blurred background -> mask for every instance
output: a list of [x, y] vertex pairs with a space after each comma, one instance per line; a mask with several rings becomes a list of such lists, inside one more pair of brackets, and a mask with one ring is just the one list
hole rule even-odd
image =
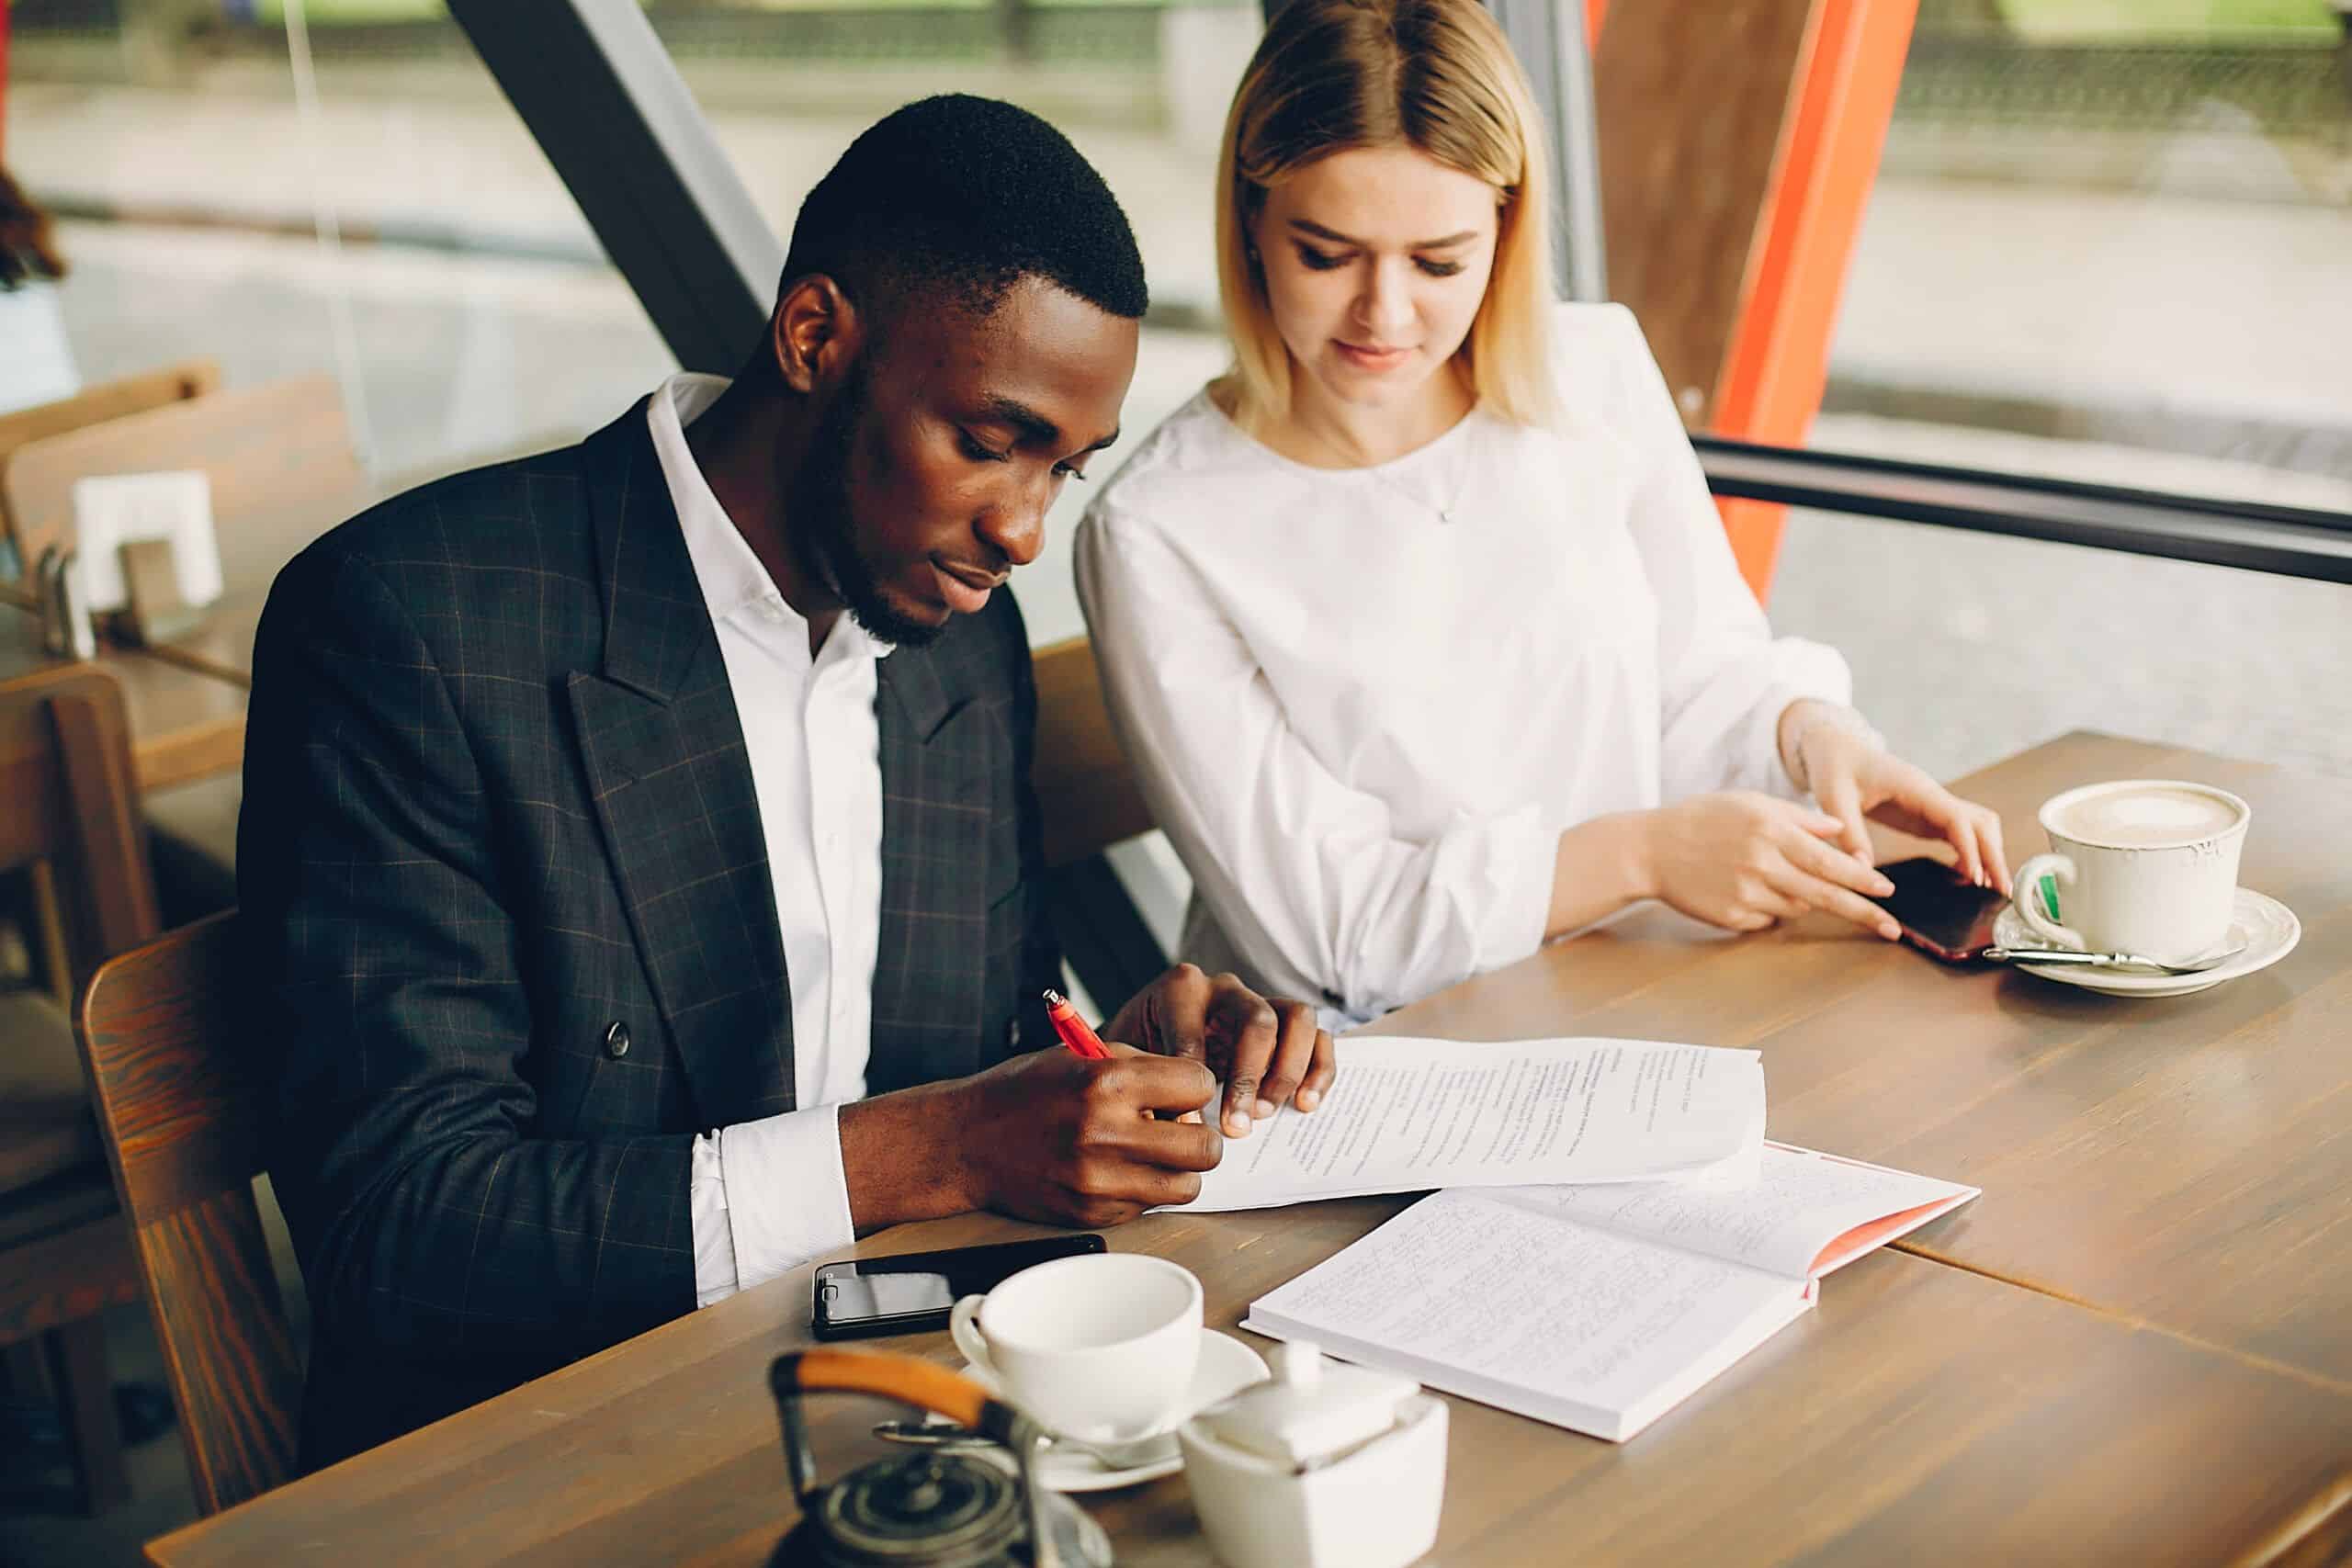
[[[1923, 0], [1878, 177], [1853, 254], [1814, 446], [2204, 494], [2352, 510], [2352, 44], [2329, 0]], [[56, 296], [74, 370], [91, 383], [194, 355], [217, 359], [231, 388], [320, 370], [337, 376], [364, 463], [387, 488], [580, 435], [618, 412], [673, 363], [526, 130], [438, 0], [15, 0], [5, 104], [6, 163], [55, 215], [72, 274]], [[1783, 628], [1838, 643], [1857, 666], [1864, 704], [1899, 746], [1949, 774], [2079, 724], [2352, 773], [2352, 693], [2324, 677], [2352, 655], [2346, 592], [2331, 585], [1884, 523], [1795, 514], [1770, 606]], [[1208, 196], [1217, 129], [1261, 25], [1254, 4], [1136, 5], [1082, 0], [656, 0], [648, 13], [772, 227], [785, 234], [800, 196], [863, 125], [910, 98], [950, 87], [1010, 97], [1054, 119], [1104, 170], [1139, 231], [1156, 300], [1128, 424], [1145, 429], [1218, 368]], [[1064, 552], [1051, 553], [1018, 584], [1039, 641], [1080, 629]]]
[[[1923, 0], [1848, 271], [1813, 447], [2352, 513], [2352, 22], [2326, 0]], [[67, 276], [18, 305], [49, 321], [0, 367], [0, 412], [185, 360], [212, 360], [230, 389], [322, 374], [336, 387], [369, 490], [384, 494], [458, 468], [573, 440], [622, 412], [676, 363], [496, 83], [438, 0], [16, 0], [7, 7], [1, 156], [29, 196], [54, 214]], [[1800, 510], [1790, 515], [1769, 603], [1779, 627], [1841, 647], [1857, 671], [1859, 701], [1899, 750], [1948, 776], [2081, 726], [2352, 777], [2352, 588], [2332, 582]], [[655, 0], [646, 12], [771, 228], [786, 235], [800, 197], [864, 125], [909, 99], [949, 88], [1012, 98], [1059, 124], [1106, 175], [1138, 230], [1155, 296], [1126, 427], [1145, 431], [1219, 370], [1209, 186], [1223, 111], [1261, 29], [1258, 5], [1034, 0]], [[0, 1561], [92, 1561], [113, 1551], [41, 1500], [54, 1450], [10, 1440]], [[1046, 557], [1015, 581], [1036, 642], [1080, 632], [1065, 547], [1085, 491], [1072, 487]], [[134, 1495], [106, 1540], [135, 1542], [190, 1514], [167, 1439], [137, 1449]], [[1155, 838], [1114, 853], [1162, 942], [1172, 941], [1182, 874]]]

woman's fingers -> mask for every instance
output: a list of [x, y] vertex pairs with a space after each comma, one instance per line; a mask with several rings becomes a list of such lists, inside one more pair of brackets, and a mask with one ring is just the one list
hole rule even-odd
[[1796, 834], [1781, 839], [1775, 846], [1796, 871], [1865, 897], [1886, 897], [1894, 892], [1894, 884], [1866, 860], [1858, 858], [1835, 846], [1807, 835]]
[[1978, 835], [1985, 867], [1991, 876], [1994, 887], [2004, 895], [2014, 896], [2014, 890], [2004, 841], [2001, 819], [1996, 813], [1982, 807], [1973, 808], [1980, 814]]
[[[1893, 918], [1883, 908], [1831, 875], [1815, 872], [1801, 863], [1788, 862], [1779, 868], [1766, 873], [1766, 878], [1775, 891], [1807, 907], [1837, 916], [1888, 940], [1898, 940], [1901, 931]], [[1890, 890], [1892, 886], [1878, 872], [1862, 869]], [[1828, 852], [1833, 859], [1849, 861], [1849, 857]]]
[[1842, 771], [1820, 782], [1817, 796], [1824, 810], [1839, 822], [1838, 839], [1845, 851], [1866, 864], [1871, 858], [1871, 846], [1865, 824], [1860, 785], [1851, 773]]

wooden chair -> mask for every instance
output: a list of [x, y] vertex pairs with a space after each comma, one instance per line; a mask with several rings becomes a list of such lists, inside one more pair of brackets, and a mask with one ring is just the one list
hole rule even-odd
[[[202, 396], [218, 389], [221, 377], [218, 364], [209, 358], [183, 362], [88, 387], [71, 397], [0, 414], [0, 469], [17, 449], [26, 444], [109, 420]], [[0, 536], [5, 536], [8, 525], [4, 510], [0, 510]]]
[[144, 1276], [200, 1509], [209, 1515], [284, 1483], [295, 1471], [302, 1361], [270, 1260], [253, 1180], [264, 1167], [262, 1134], [270, 1113], [271, 1074], [239, 1024], [234, 910], [210, 917], [101, 966], [84, 992], [75, 1017], [110, 1160]]
[[1037, 740], [1032, 780], [1039, 799], [1053, 916], [1070, 965], [1091, 996], [1106, 1007], [1114, 1007], [1164, 970], [1168, 959], [1102, 852], [1151, 829], [1155, 823], [1110, 718], [1090, 642], [1082, 636], [1035, 650], [1033, 660], [1038, 699]]
[[[97, 1312], [138, 1299], [139, 1279], [105, 1161], [85, 1082], [63, 1010], [35, 990], [0, 993], [0, 1345], [38, 1339], [61, 1400], [81, 1501], [95, 1513], [129, 1495]], [[128, 727], [120, 689], [103, 670], [68, 665], [0, 684], [0, 869], [31, 868], [56, 935], [55, 955], [75, 975], [155, 935], [156, 908], [135, 808]]]
[[[202, 470], [209, 479], [224, 580], [266, 582], [301, 545], [345, 518], [365, 486], [334, 378], [319, 375], [208, 395], [27, 443], [0, 469], [0, 503], [10, 517], [19, 556], [28, 570], [47, 547], [74, 537], [73, 487], [81, 478], [170, 469]], [[289, 528], [277, 520], [290, 517], [302, 525]]]

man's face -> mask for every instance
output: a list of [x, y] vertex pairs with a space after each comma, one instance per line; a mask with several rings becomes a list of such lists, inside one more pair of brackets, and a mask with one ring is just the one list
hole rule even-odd
[[1017, 280], [985, 318], [949, 304], [907, 306], [861, 354], [829, 402], [811, 446], [788, 484], [787, 506], [819, 557], [815, 563], [858, 623], [885, 641], [918, 647], [939, 636], [952, 614], [978, 612], [1012, 568], [1034, 560], [1042, 547], [1044, 515], [1069, 477], [1114, 439], [1136, 359], [1138, 327], [1040, 278]]

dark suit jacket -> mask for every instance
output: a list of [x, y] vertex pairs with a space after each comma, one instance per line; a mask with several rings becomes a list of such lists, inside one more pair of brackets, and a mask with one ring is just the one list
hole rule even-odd
[[[333, 531], [286, 569], [274, 586], [257, 639], [238, 858], [256, 1038], [283, 1052], [272, 1174], [309, 1281], [314, 1329], [304, 1422], [305, 1461], [322, 1464], [691, 1310], [695, 1302], [687, 1183], [694, 1134], [794, 1108], [793, 1017], [769, 867], [736, 705], [639, 405], [581, 446], [451, 478], [390, 501]], [[923, 649], [901, 649], [881, 661], [876, 702], [884, 800], [878, 961], [874, 984], [870, 1092], [969, 1073], [1051, 1037], [1037, 994], [1059, 971], [1045, 915], [1035, 801], [1028, 782], [1035, 704], [1024, 631], [1009, 594]]]

